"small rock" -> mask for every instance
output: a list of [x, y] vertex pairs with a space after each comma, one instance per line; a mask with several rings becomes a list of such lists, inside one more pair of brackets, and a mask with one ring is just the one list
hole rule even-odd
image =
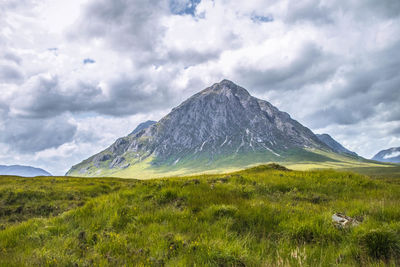
[[332, 219], [334, 224], [337, 228], [343, 228], [353, 226], [355, 226], [359, 224], [359, 222], [355, 219], [345, 215], [345, 214], [340, 213], [336, 213], [332, 215]]

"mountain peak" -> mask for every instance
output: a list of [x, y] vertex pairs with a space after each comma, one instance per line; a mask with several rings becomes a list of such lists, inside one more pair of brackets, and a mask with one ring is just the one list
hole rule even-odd
[[309, 148], [331, 150], [318, 139], [310, 130], [291, 118], [287, 113], [280, 111], [270, 103], [251, 96], [247, 90], [226, 79], [205, 89], [186, 100], [159, 121], [151, 126], [138, 131], [126, 137], [120, 138], [108, 148], [78, 165], [72, 167], [68, 174], [91, 175], [98, 175], [102, 171], [116, 173], [120, 171], [127, 172], [148, 158], [151, 166], [173, 166], [177, 168], [193, 164], [199, 167], [212, 164], [219, 167], [243, 161], [253, 164], [259, 162], [287, 160], [285, 155], [290, 156], [293, 151], [302, 150]]
[[235, 83], [227, 79], [223, 79], [221, 82], [217, 83], [216, 84], [228, 86], [237, 86]]
[[250, 94], [247, 90], [242, 87], [241, 87], [229, 80], [225, 79], [220, 82], [214, 84], [210, 87], [206, 88], [203, 92], [211, 92], [226, 95], [232, 94], [236, 96], [250, 96]]

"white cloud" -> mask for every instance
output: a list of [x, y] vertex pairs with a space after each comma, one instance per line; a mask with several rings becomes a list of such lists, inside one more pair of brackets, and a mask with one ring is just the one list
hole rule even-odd
[[[321, 0], [277, 1], [201, 0], [192, 15], [184, 12], [190, 5], [189, 1], [169, 1], [53, 0], [5, 0], [0, 3], [0, 92], [0, 130], [3, 138], [13, 136], [12, 129], [22, 134], [28, 133], [29, 125], [63, 125], [70, 133], [49, 147], [39, 146], [21, 153], [13, 149], [8, 140], [1, 143], [0, 163], [34, 164], [60, 175], [74, 164], [111, 144], [116, 138], [127, 134], [140, 122], [147, 119], [158, 119], [170, 109], [194, 93], [226, 77], [246, 88], [253, 94], [268, 100], [314, 130], [331, 134], [346, 147], [368, 157], [389, 146], [400, 146], [400, 109], [399, 80], [400, 57], [397, 52], [400, 47], [400, 5], [397, 0], [379, 1], [325, 1]], [[43, 138], [54, 132], [52, 127], [43, 127]], [[82, 64], [85, 58], [93, 59], [95, 64]]]

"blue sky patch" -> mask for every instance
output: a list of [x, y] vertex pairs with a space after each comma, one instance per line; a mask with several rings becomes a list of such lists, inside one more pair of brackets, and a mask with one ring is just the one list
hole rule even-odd
[[274, 21], [273, 17], [271, 15], [265, 16], [253, 15], [252, 14], [251, 19], [254, 22], [263, 23], [270, 22]]
[[195, 11], [197, 6], [201, 1], [202, 0], [171, 0], [169, 5], [172, 13], [178, 15], [185, 15], [187, 14], [193, 16], [195, 15]]
[[94, 64], [96, 61], [92, 59], [88, 58], [87, 58], [83, 60], [83, 64]]

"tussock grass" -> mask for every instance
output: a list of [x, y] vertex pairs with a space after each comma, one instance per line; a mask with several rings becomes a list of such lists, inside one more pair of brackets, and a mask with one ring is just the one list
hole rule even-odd
[[[10, 207], [13, 213], [1, 217], [4, 229], [0, 233], [0, 265], [17, 266], [45, 265], [50, 266], [195, 266], [328, 266], [340, 264], [346, 266], [376, 266], [400, 264], [400, 185], [385, 179], [374, 180], [368, 177], [348, 172], [338, 172], [331, 170], [309, 171], [291, 171], [276, 165], [257, 167], [234, 173], [151, 180], [140, 180], [65, 178], [37, 178], [22, 182], [17, 178], [0, 178], [1, 202], [3, 207]], [[23, 208], [19, 220], [11, 220], [17, 205], [42, 205], [43, 198], [52, 203], [68, 203], [56, 214], [46, 213], [38, 215]], [[350, 228], [338, 229], [333, 226], [331, 217], [334, 212], [342, 212], [362, 222], [358, 225]], [[81, 205], [72, 204], [79, 195]], [[18, 203], [13, 202], [16, 193], [20, 198], [15, 199]], [[74, 196], [69, 202], [68, 193]]]

